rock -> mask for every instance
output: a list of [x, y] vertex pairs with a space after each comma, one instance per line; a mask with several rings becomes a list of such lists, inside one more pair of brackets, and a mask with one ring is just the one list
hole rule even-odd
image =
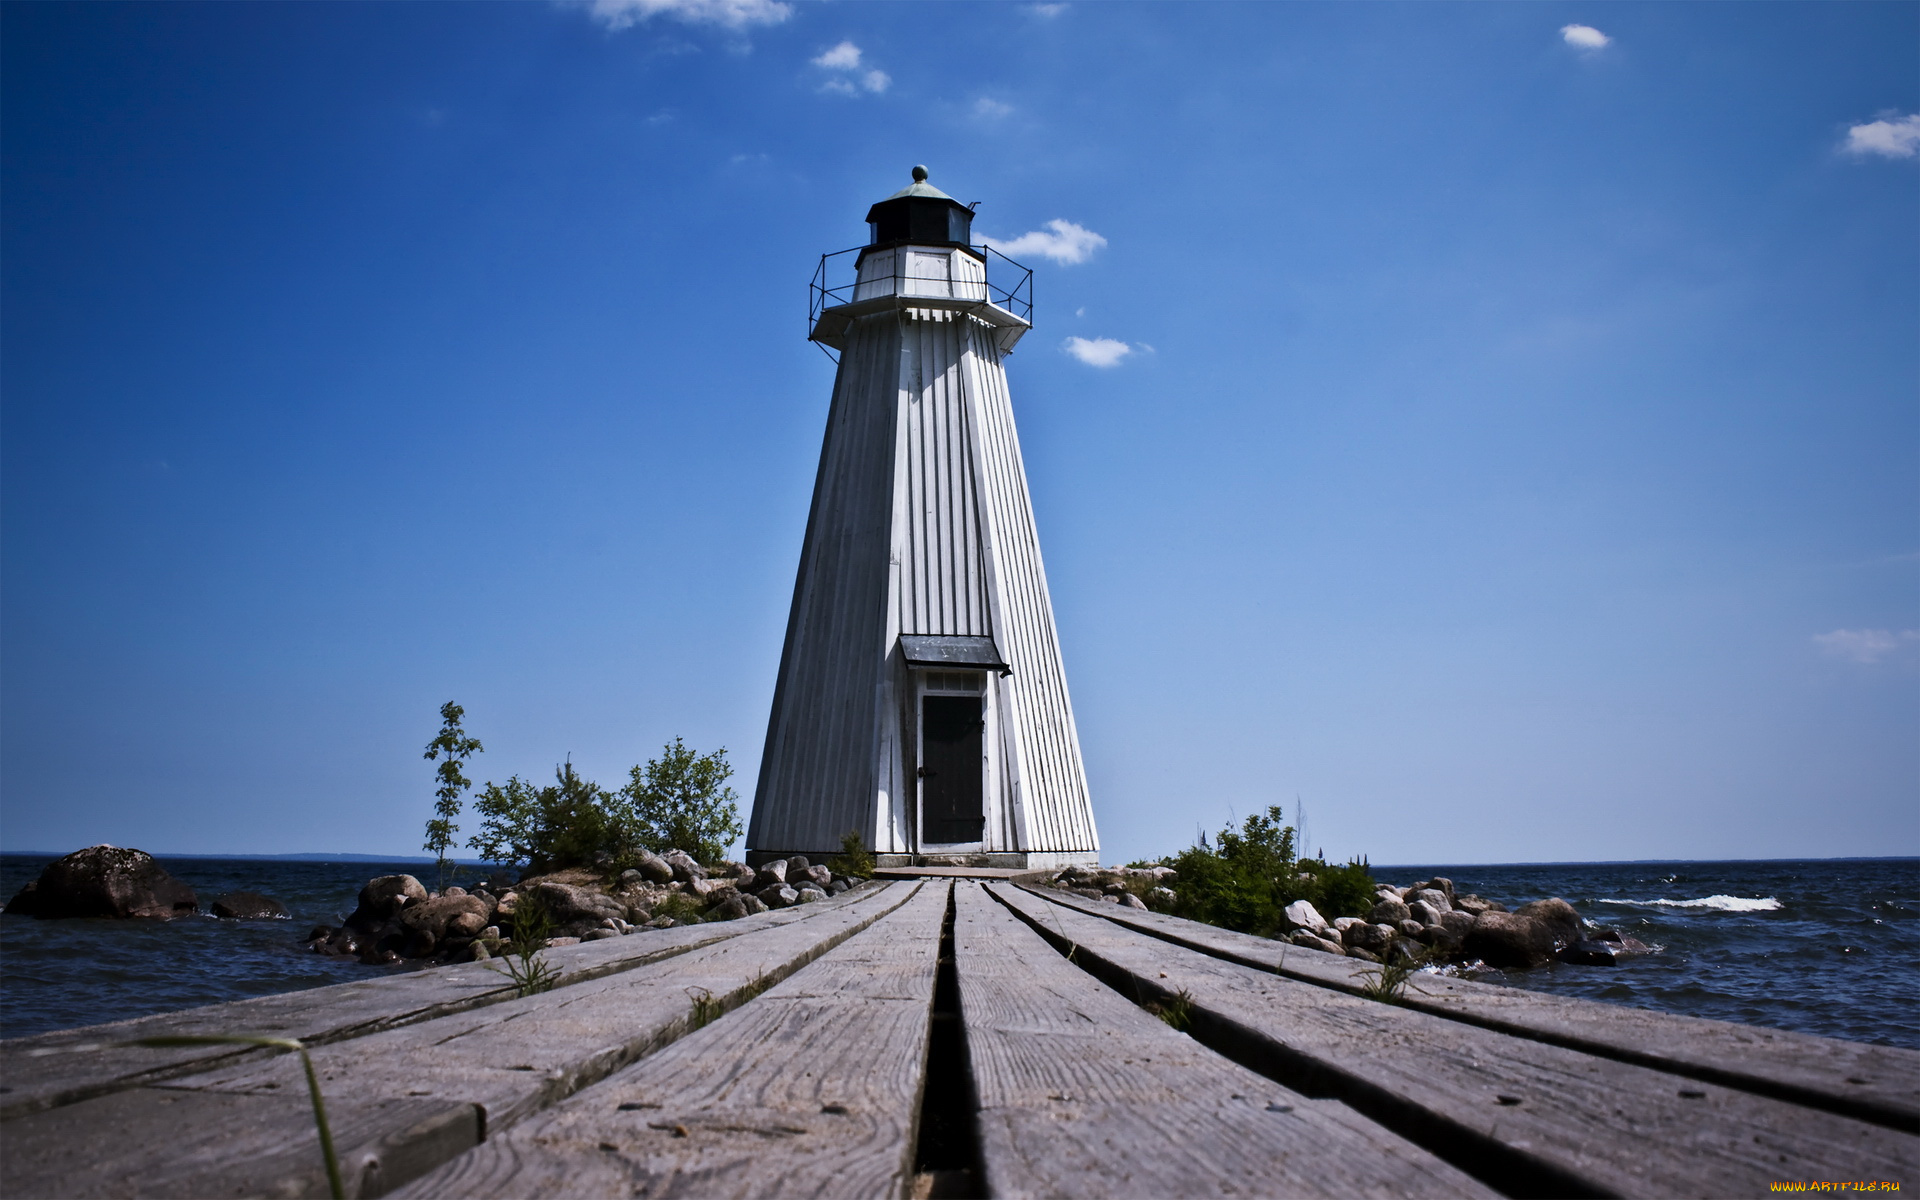
[[793, 878], [796, 873], [805, 872], [811, 864], [804, 855], [793, 855], [786, 860], [789, 879]]
[[1555, 957], [1561, 962], [1576, 965], [1588, 965], [1609, 966], [1616, 965], [1621, 948], [1613, 942], [1589, 939], [1580, 939], [1559, 950]]
[[1416, 891], [1432, 889], [1440, 891], [1446, 898], [1451, 906], [1454, 894], [1453, 882], [1449, 879], [1442, 877], [1436, 877], [1428, 881], [1414, 885]]
[[727, 899], [710, 910], [706, 915], [708, 920], [732, 920], [742, 918], [749, 915], [749, 910], [743, 898], [736, 892], [732, 892]]
[[1436, 913], [1451, 910], [1452, 904], [1446, 893], [1436, 888], [1428, 887], [1414, 891], [1411, 895], [1409, 905], [1416, 902], [1424, 903]]
[[400, 956], [394, 949], [380, 948], [369, 948], [360, 955], [359, 961], [365, 965], [390, 965], [400, 961]]
[[1515, 910], [1513, 915], [1534, 920], [1548, 929], [1557, 950], [1583, 938], [1583, 922], [1575, 909], [1566, 901], [1557, 897], [1530, 902]]
[[477, 939], [470, 944], [468, 949], [469, 961], [479, 962], [488, 960], [493, 956], [488, 944], [483, 940]]
[[1395, 927], [1383, 924], [1356, 923], [1344, 930], [1343, 943], [1347, 948], [1364, 950], [1376, 955], [1385, 950], [1399, 933]]
[[630, 868], [621, 872], [618, 878], [618, 884], [621, 889], [630, 889], [638, 886], [645, 881], [645, 877], [639, 870]]
[[587, 932], [576, 940], [583, 941], [593, 941], [610, 939], [622, 936], [619, 930], [602, 928]]
[[652, 920], [654, 915], [651, 908], [643, 904], [636, 903], [628, 906], [626, 918], [629, 922], [635, 925], [643, 925]]
[[674, 877], [673, 867], [664, 859], [649, 852], [641, 852], [636, 859], [635, 868], [648, 882], [663, 884], [672, 881]]
[[768, 887], [785, 886], [787, 879], [787, 869], [785, 860], [778, 860], [760, 868], [753, 879], [750, 890], [757, 892]]
[[720, 893], [736, 891], [732, 879], [703, 878], [689, 881], [686, 886], [687, 892], [711, 903]]
[[215, 899], [209, 909], [213, 916], [225, 919], [264, 919], [285, 918], [290, 915], [285, 906], [273, 898], [255, 892], [232, 892], [223, 894]]
[[1303, 929], [1293, 933], [1288, 940], [1294, 945], [1306, 948], [1344, 956], [1347, 951], [1337, 943], [1318, 936], [1311, 932]]
[[1346, 946], [1346, 956], [1374, 963], [1381, 963], [1382, 959], [1379, 955], [1369, 950], [1355, 946]]
[[[439, 943], [449, 939], [470, 938], [478, 934], [487, 926], [489, 915], [485, 905], [475, 897], [462, 894], [458, 896], [444, 895], [404, 907], [395, 922], [409, 937], [409, 946], [429, 943], [423, 953], [406, 952], [408, 957], [425, 957]], [[417, 932], [427, 934], [425, 942], [413, 936]]]
[[1148, 908], [1145, 902], [1138, 896], [1128, 891], [1118, 898], [1122, 906], [1143, 910]]
[[853, 885], [846, 877], [835, 878], [828, 889], [830, 895], [839, 895], [851, 889]]
[[169, 919], [197, 912], [197, 896], [190, 886], [172, 877], [147, 852], [102, 844], [76, 851], [45, 866], [39, 877], [25, 885], [7, 904], [4, 912], [46, 918], [83, 917]]
[[628, 913], [625, 905], [609, 896], [586, 888], [545, 880], [534, 885], [531, 892], [545, 907], [553, 925], [581, 923], [596, 925], [609, 916], [625, 917]]
[[680, 923], [673, 918], [662, 916], [653, 919], [646, 923], [645, 928], [658, 930], [676, 928]]
[[1327, 927], [1327, 922], [1310, 902], [1304, 899], [1293, 901], [1284, 910], [1284, 916], [1291, 926], [1302, 929], [1318, 929]]
[[1383, 958], [1388, 964], [1415, 966], [1424, 965], [1427, 960], [1425, 949], [1415, 940], [1407, 938], [1397, 938], [1391, 942]]
[[1463, 953], [1496, 968], [1528, 968], [1542, 965], [1551, 960], [1555, 947], [1552, 931], [1545, 923], [1518, 914], [1487, 911], [1480, 913], [1463, 939]]
[[744, 894], [740, 897], [747, 910], [749, 916], [768, 911], [768, 906], [757, 896]]
[[755, 895], [770, 908], [778, 909], [788, 907], [796, 903], [799, 898], [798, 891], [783, 884], [761, 890]]
[[509, 890], [501, 895], [495, 906], [495, 912], [498, 917], [511, 920], [516, 912], [519, 901], [519, 893]]
[[798, 889], [797, 898], [797, 903], [809, 903], [826, 900], [828, 897], [825, 891], [817, 887], [809, 885]]
[[578, 944], [583, 940], [576, 936], [560, 936], [547, 938], [545, 944], [546, 948], [555, 948]]
[[1101, 901], [1118, 905], [1120, 900], [1117, 895], [1103, 893], [1098, 896]]
[[1476, 919], [1472, 914], [1454, 910], [1439, 914], [1438, 926], [1444, 929], [1456, 944], [1463, 939], [1474, 924]]
[[1400, 921], [1411, 919], [1411, 912], [1408, 906], [1400, 900], [1383, 898], [1373, 906], [1368, 916], [1368, 922], [1375, 924], [1397, 925]]
[[384, 924], [398, 913], [408, 904], [427, 900], [427, 891], [416, 877], [402, 874], [377, 877], [370, 880], [359, 893], [357, 908], [346, 923], [356, 928], [371, 930]]
[[1436, 956], [1451, 957], [1462, 948], [1464, 934], [1456, 933], [1446, 925], [1433, 925], [1426, 928], [1423, 941]]
[[1437, 910], [1422, 900], [1417, 900], [1408, 905], [1411, 917], [1415, 921], [1423, 925], [1438, 925], [1441, 912], [1451, 910]]
[[1397, 930], [1402, 936], [1417, 942], [1423, 941], [1426, 935], [1427, 923], [1410, 918], [1398, 923]]
[[662, 856], [672, 869], [672, 878], [683, 883], [688, 883], [698, 879], [704, 879], [708, 876], [704, 868], [683, 851], [675, 849]]
[[1170, 906], [1176, 902], [1177, 896], [1174, 891], [1163, 886], [1158, 886], [1149, 890], [1147, 897], [1151, 907], [1162, 908]]
[[1475, 915], [1488, 911], [1506, 912], [1505, 906], [1495, 901], [1490, 901], [1473, 894], [1457, 895], [1452, 898], [1452, 905], [1455, 910]]
[[[823, 865], [814, 865], [809, 867], [801, 874], [815, 886], [823, 891], [829, 888], [832, 882], [832, 874], [829, 868]], [[796, 879], [790, 870], [788, 881], [791, 886], [803, 886], [800, 880]]]

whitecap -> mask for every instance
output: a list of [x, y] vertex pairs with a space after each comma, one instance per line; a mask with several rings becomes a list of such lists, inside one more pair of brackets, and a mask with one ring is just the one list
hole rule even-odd
[[1755, 912], [1776, 911], [1784, 906], [1775, 897], [1749, 898], [1720, 894], [1702, 898], [1681, 900], [1661, 898], [1648, 900], [1626, 899], [1599, 899], [1597, 903], [1650, 907], [1659, 907], [1689, 909], [1702, 909], [1731, 912]]

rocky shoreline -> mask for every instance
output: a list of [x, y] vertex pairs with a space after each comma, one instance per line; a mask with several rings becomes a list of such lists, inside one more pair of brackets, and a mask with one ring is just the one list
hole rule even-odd
[[435, 893], [410, 874], [373, 878], [361, 891], [355, 911], [339, 926], [316, 926], [305, 941], [315, 953], [355, 957], [371, 966], [413, 959], [437, 962], [478, 961], [498, 956], [519, 932], [538, 939], [542, 946], [555, 947], [704, 922], [732, 920], [768, 910], [824, 900], [865, 882], [864, 877], [840, 875], [799, 855], [757, 868], [730, 861], [704, 866], [682, 850], [645, 855], [610, 882], [594, 871], [573, 869], [509, 881], [505, 876], [470, 890], [455, 885]]
[[[1534, 900], [1515, 909], [1473, 894], [1457, 894], [1451, 879], [1439, 877], [1402, 886], [1379, 885], [1369, 914], [1327, 920], [1308, 902], [1300, 899], [1285, 907], [1286, 941], [1303, 948], [1378, 963], [1425, 965], [1429, 963], [1481, 964], [1493, 968], [1533, 968], [1555, 962], [1592, 966], [1614, 965], [1622, 956], [1650, 952], [1646, 945], [1615, 930], [1588, 926], [1569, 903], [1557, 897]], [[1068, 868], [1049, 877], [1051, 886], [1090, 899], [1151, 911], [1177, 911], [1177, 872], [1165, 866], [1142, 868]]]

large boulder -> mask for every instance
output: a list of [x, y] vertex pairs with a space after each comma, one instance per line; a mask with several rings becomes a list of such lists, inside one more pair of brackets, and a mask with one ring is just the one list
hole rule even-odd
[[1455, 910], [1475, 915], [1488, 911], [1503, 912], [1507, 911], [1504, 905], [1496, 901], [1491, 901], [1470, 893], [1451, 897], [1452, 906]]
[[464, 895], [444, 895], [404, 907], [398, 915], [398, 924], [410, 933], [417, 931], [427, 933], [435, 944], [454, 938], [470, 938], [476, 936], [487, 926], [490, 916], [490, 908], [476, 896]]
[[1452, 903], [1446, 893], [1437, 888], [1430, 887], [1415, 890], [1409, 894], [1408, 901], [1410, 906], [1414, 903], [1424, 903], [1436, 912], [1451, 911]]
[[1620, 946], [1610, 941], [1598, 940], [1578, 940], [1559, 950], [1556, 957], [1560, 962], [1577, 965], [1616, 966], [1621, 950]]
[[1411, 911], [1407, 904], [1396, 898], [1382, 898], [1373, 907], [1368, 916], [1369, 923], [1396, 925], [1400, 922], [1411, 918]]
[[1423, 900], [1416, 900], [1408, 905], [1412, 920], [1424, 925], [1439, 925], [1442, 912], [1452, 911], [1448, 909], [1436, 909]]
[[1547, 928], [1557, 949], [1579, 940], [1583, 935], [1583, 922], [1575, 909], [1565, 899], [1549, 898], [1526, 903], [1515, 910], [1513, 915], [1533, 920]]
[[1552, 929], [1544, 922], [1520, 914], [1487, 911], [1480, 914], [1464, 938], [1462, 949], [1467, 956], [1480, 959], [1491, 968], [1528, 968], [1543, 965], [1552, 959], [1556, 949]]
[[531, 892], [546, 909], [549, 919], [554, 926], [584, 925], [593, 928], [609, 917], [624, 919], [629, 912], [626, 905], [602, 893], [582, 887], [550, 881], [544, 881], [533, 885]]
[[285, 918], [290, 915], [286, 907], [277, 900], [259, 893], [241, 891], [225, 893], [215, 899], [210, 906], [212, 916], [225, 919], [268, 919]]
[[684, 883], [706, 878], [708, 873], [703, 867], [684, 851], [676, 849], [668, 852], [662, 857], [670, 865], [674, 879]]
[[190, 886], [172, 877], [145, 851], [102, 844], [77, 851], [51, 863], [8, 902], [4, 912], [46, 918], [75, 917], [169, 919], [197, 912], [197, 895]]
[[1292, 928], [1312, 930], [1326, 928], [1327, 922], [1309, 901], [1300, 898], [1285, 907], [1283, 915]]
[[356, 929], [371, 930], [383, 925], [401, 911], [408, 904], [426, 900], [427, 890], [416, 877], [406, 874], [373, 877], [360, 891], [356, 911], [347, 919], [347, 924]]
[[642, 851], [636, 860], [634, 869], [649, 882], [660, 884], [671, 882], [675, 876], [672, 865], [662, 858], [649, 852]]
[[1379, 923], [1357, 923], [1347, 928], [1343, 936], [1344, 945], [1348, 948], [1362, 950], [1375, 955], [1383, 953], [1392, 943], [1398, 934], [1398, 930], [1390, 925]]
[[769, 887], [785, 886], [787, 879], [787, 860], [781, 859], [767, 863], [760, 868], [750, 886], [750, 890], [757, 892]]

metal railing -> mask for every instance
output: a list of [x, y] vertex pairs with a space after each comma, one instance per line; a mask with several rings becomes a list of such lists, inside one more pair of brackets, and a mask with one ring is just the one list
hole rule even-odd
[[989, 246], [968, 247], [983, 261], [982, 280], [933, 279], [907, 275], [900, 270], [901, 257], [896, 257], [893, 275], [860, 280], [857, 273], [858, 255], [871, 247], [861, 246], [823, 255], [809, 286], [808, 334], [810, 338], [824, 310], [866, 298], [859, 289], [876, 286], [884, 280], [893, 280], [892, 290], [876, 294], [913, 297], [903, 284], [946, 285], [948, 299], [959, 293], [958, 289], [979, 289], [978, 298], [1006, 310], [1025, 321], [1032, 322], [1032, 271]]

